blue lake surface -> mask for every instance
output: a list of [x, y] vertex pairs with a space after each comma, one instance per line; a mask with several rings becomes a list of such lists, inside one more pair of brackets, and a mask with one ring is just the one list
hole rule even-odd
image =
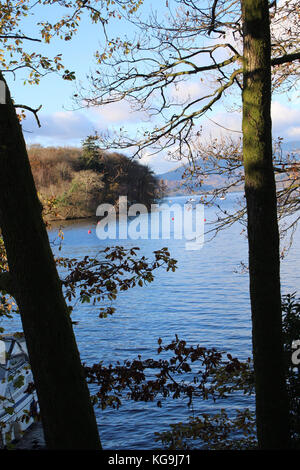
[[[248, 275], [240, 272], [240, 262], [247, 264], [247, 240], [240, 224], [236, 224], [219, 233], [212, 241], [206, 241], [200, 250], [185, 250], [186, 239], [150, 240], [99, 240], [96, 235], [96, 224], [90, 221], [84, 221], [79, 223], [65, 224], [62, 256], [81, 258], [86, 255], [93, 256], [102, 248], [117, 244], [126, 247], [140, 246], [140, 253], [150, 258], [153, 251], [167, 246], [172, 257], [178, 260], [178, 268], [174, 273], [161, 270], [155, 272], [155, 281], [146, 287], [136, 287], [120, 294], [114, 304], [116, 311], [112, 317], [99, 320], [97, 308], [90, 304], [77, 305], [72, 318], [80, 322], [74, 328], [83, 363], [92, 364], [103, 360], [106, 364], [134, 358], [140, 354], [145, 359], [155, 356], [159, 336], [165, 344], [175, 339], [175, 334], [189, 343], [224, 350], [241, 359], [251, 356], [251, 325], [248, 286]], [[127, 402], [118, 410], [108, 409], [103, 411], [95, 408], [102, 442], [104, 449], [148, 449], [158, 447], [153, 433], [167, 430], [169, 424], [185, 420], [192, 414], [184, 401], [167, 399], [159, 409], [155, 403]], [[282, 293], [300, 292], [300, 244], [299, 229], [294, 238], [294, 243], [288, 255], [282, 262], [281, 272], [282, 280]], [[254, 405], [252, 398], [238, 396], [233, 401], [226, 400], [215, 404], [199, 400], [195, 405], [195, 409], [205, 412], [224, 407], [229, 410]], [[230, 210], [243, 195], [232, 193], [219, 203], [223, 209]], [[205, 230], [215, 217], [216, 208], [205, 208]], [[171, 197], [172, 203], [185, 204], [187, 197]], [[18, 320], [9, 321], [10, 327], [18, 328]], [[57, 232], [53, 229], [50, 233], [50, 239], [54, 239]]]

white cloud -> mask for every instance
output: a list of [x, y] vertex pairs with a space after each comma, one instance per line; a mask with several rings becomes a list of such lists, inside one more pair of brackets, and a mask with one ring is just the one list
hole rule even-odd
[[145, 165], [151, 165], [152, 162], [155, 161], [155, 155], [151, 155], [151, 153], [149, 152], [144, 152], [143, 156], [139, 159], [140, 162]]
[[[275, 138], [279, 136], [284, 138], [287, 141], [291, 139], [298, 139], [300, 136], [300, 110], [299, 106], [295, 105], [282, 104], [281, 102], [274, 100], [271, 107], [272, 125], [272, 129], [273, 137]], [[242, 136], [237, 132], [230, 132], [225, 129], [236, 131], [241, 131], [242, 121], [242, 114], [235, 112], [221, 112], [211, 115], [207, 113], [207, 117], [212, 119], [214, 123], [205, 118], [202, 120], [203, 130], [203, 137], [217, 137], [220, 135], [228, 134], [232, 136]]]
[[144, 112], [133, 110], [128, 102], [123, 101], [113, 103], [93, 108], [91, 110], [95, 117], [100, 118], [99, 124], [101, 128], [106, 127], [108, 123], [111, 124], [120, 124], [130, 122], [130, 123], [139, 122], [147, 117]]
[[174, 169], [181, 163], [177, 161], [169, 159], [164, 155], [160, 154], [154, 154], [154, 155], [149, 152], [145, 152], [143, 156], [139, 160], [140, 163], [148, 166], [157, 174], [161, 174]]
[[289, 131], [289, 136], [295, 138], [300, 139], [300, 126], [296, 127], [292, 127]]
[[199, 81], [195, 82], [191, 81], [190, 82], [186, 81], [181, 81], [174, 85], [171, 90], [171, 97], [180, 101], [192, 100], [200, 97], [203, 96], [205, 89], [204, 84]]
[[273, 135], [280, 136], [286, 138], [292, 138], [300, 136], [298, 123], [300, 122], [300, 111], [299, 107], [291, 106], [283, 104], [278, 101], [273, 101], [271, 109], [272, 113]]
[[[29, 112], [26, 119], [22, 124], [27, 143], [39, 143], [43, 145], [81, 145], [81, 141], [89, 135], [108, 127], [109, 122], [117, 122], [117, 119], [128, 119], [127, 130], [133, 133], [138, 124], [142, 124], [141, 120], [129, 111], [128, 107], [121, 107], [119, 102], [108, 112], [88, 110], [75, 112], [61, 111], [50, 114], [40, 114], [41, 128], [38, 127], [33, 115]], [[283, 101], [273, 100], [272, 107], [273, 137], [282, 137], [287, 141], [300, 139], [300, 107], [293, 103], [288, 104]], [[201, 141], [228, 135], [239, 138], [241, 134], [226, 130], [241, 131], [241, 113], [235, 112], [228, 112], [221, 107], [214, 113], [209, 113], [198, 122], [202, 127]], [[162, 173], [178, 165], [177, 161], [171, 161], [166, 155], [152, 155], [146, 151], [140, 163], [148, 164], [156, 173]], [[191, 94], [198, 93], [200, 85], [190, 83], [186, 90]]]
[[229, 136], [233, 138], [238, 138], [242, 136], [241, 129], [242, 121], [242, 117], [241, 113], [235, 112], [230, 112], [222, 111], [215, 114], [207, 113], [201, 121], [202, 129], [201, 139], [205, 139], [209, 140], [215, 138], [220, 138], [224, 136]]
[[94, 133], [95, 127], [92, 121], [84, 114], [80, 112], [62, 111], [64, 112], [56, 112], [52, 114], [40, 114], [39, 117], [41, 123], [41, 127], [39, 128], [34, 117], [31, 113], [27, 113], [27, 117], [22, 123], [25, 138], [28, 143], [40, 143], [44, 145], [77, 145], [88, 135]]

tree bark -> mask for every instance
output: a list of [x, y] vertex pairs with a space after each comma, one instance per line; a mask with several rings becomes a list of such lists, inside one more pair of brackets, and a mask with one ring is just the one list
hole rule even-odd
[[277, 216], [276, 192], [272, 158], [272, 134], [270, 109], [271, 101], [271, 51], [268, 0], [242, 0], [244, 35], [244, 76], [243, 99], [243, 153], [245, 173], [245, 189], [247, 204], [249, 252], [250, 287], [253, 333], [253, 350], [255, 377], [257, 433], [260, 448], [266, 449], [287, 448], [289, 444], [288, 400], [286, 390], [283, 358], [280, 277], [279, 238]]
[[20, 312], [32, 370], [38, 396], [47, 447], [51, 449], [101, 449], [95, 417], [69, 316], [41, 212], [42, 208], [37, 196], [21, 128], [7, 86], [5, 104], [0, 104], [0, 222], [8, 260], [10, 281]]

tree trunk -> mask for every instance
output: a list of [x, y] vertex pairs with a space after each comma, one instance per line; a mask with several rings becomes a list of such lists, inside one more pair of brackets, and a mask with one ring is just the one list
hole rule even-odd
[[268, 0], [242, 0], [244, 35], [244, 77], [243, 100], [243, 151], [245, 174], [245, 189], [247, 204], [249, 252], [250, 290], [253, 332], [252, 334], [255, 377], [257, 433], [260, 448], [266, 449], [287, 448], [289, 444], [288, 408], [283, 359], [280, 280], [279, 241], [277, 217], [276, 192], [272, 158], [272, 135], [270, 110], [271, 98], [271, 56]]
[[6, 89], [6, 103], [0, 105], [0, 224], [7, 254], [13, 294], [19, 307], [33, 374], [38, 396], [47, 447], [51, 449], [101, 449], [96, 422], [73, 331], [46, 231], [41, 212], [42, 207], [38, 199], [29, 163], [22, 132], [7, 87]]

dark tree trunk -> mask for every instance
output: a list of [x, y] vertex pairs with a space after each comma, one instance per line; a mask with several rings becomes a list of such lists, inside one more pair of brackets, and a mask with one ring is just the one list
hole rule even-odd
[[248, 222], [250, 286], [253, 332], [253, 350], [255, 375], [257, 431], [260, 448], [286, 448], [289, 444], [288, 408], [283, 359], [280, 281], [279, 240], [277, 217], [276, 192], [272, 158], [272, 138], [270, 108], [271, 100], [271, 56], [268, 0], [242, 0], [244, 31], [244, 78], [243, 101], [243, 150], [245, 174], [245, 188], [247, 204]]
[[7, 88], [6, 103], [0, 105], [0, 224], [7, 254], [13, 294], [19, 307], [40, 406], [47, 447], [51, 449], [101, 449], [96, 422], [73, 331], [46, 231], [41, 212], [41, 205], [38, 199], [29, 163], [22, 132]]

